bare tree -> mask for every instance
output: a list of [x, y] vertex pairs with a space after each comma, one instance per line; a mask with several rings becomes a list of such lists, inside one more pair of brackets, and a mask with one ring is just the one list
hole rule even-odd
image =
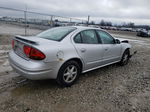
[[112, 22], [108, 22], [108, 21], [101, 20], [100, 25], [101, 26], [112, 26]]

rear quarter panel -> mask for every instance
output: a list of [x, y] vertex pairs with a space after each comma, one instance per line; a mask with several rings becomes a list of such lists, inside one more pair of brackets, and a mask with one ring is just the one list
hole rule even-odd
[[38, 49], [43, 52], [46, 56], [46, 59], [43, 61], [47, 63], [53, 62], [57, 63], [57, 68], [61, 67], [63, 63], [64, 64], [67, 61], [74, 58], [79, 58], [79, 57], [72, 43], [71, 42], [70, 38], [71, 34], [69, 34], [69, 35], [62, 40], [63, 41], [53, 43], [49, 42], [51, 43], [47, 42], [43, 44], [38, 45], [40, 46], [36, 46], [37, 48]]

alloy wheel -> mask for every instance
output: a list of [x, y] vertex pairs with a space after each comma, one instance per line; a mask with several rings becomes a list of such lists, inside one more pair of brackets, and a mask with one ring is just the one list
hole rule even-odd
[[74, 81], [76, 78], [77, 74], [78, 70], [77, 72], [77, 67], [73, 65], [69, 65], [65, 70], [63, 74], [63, 78], [66, 83], [70, 83]]

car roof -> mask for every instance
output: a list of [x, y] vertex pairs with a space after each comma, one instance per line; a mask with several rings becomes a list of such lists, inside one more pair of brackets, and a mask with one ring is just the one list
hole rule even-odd
[[[84, 30], [84, 29], [100, 29], [100, 28], [88, 27], [88, 26], [64, 26], [60, 28], [67, 28], [68, 27], [68, 28], [75, 28], [80, 30]], [[102, 30], [102, 29], [101, 30]]]
[[78, 29], [84, 30], [85, 29], [99, 29], [101, 28], [97, 28], [86, 26], [72, 26]]
[[[84, 30], [92, 29], [96, 30], [100, 30], [108, 33], [107, 31], [100, 28], [96, 28], [87, 26], [61, 26], [61, 28], [68, 28], [66, 27], [71, 28], [77, 28], [75, 29], [81, 31]], [[57, 28], [57, 27], [56, 26], [56, 28]]]

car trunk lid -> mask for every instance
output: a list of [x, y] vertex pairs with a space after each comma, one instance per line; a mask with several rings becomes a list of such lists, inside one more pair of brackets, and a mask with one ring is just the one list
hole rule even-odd
[[12, 40], [14, 41], [13, 44], [14, 44], [13, 47], [14, 45], [13, 49], [16, 54], [23, 58], [27, 60], [29, 60], [29, 57], [25, 54], [24, 50], [24, 46], [26, 46], [27, 45], [37, 49], [42, 48], [40, 46], [48, 44], [52, 44], [57, 43], [55, 41], [51, 41], [51, 40], [44, 39], [37, 37], [33, 36], [29, 37], [18, 36], [14, 36], [16, 37]]

